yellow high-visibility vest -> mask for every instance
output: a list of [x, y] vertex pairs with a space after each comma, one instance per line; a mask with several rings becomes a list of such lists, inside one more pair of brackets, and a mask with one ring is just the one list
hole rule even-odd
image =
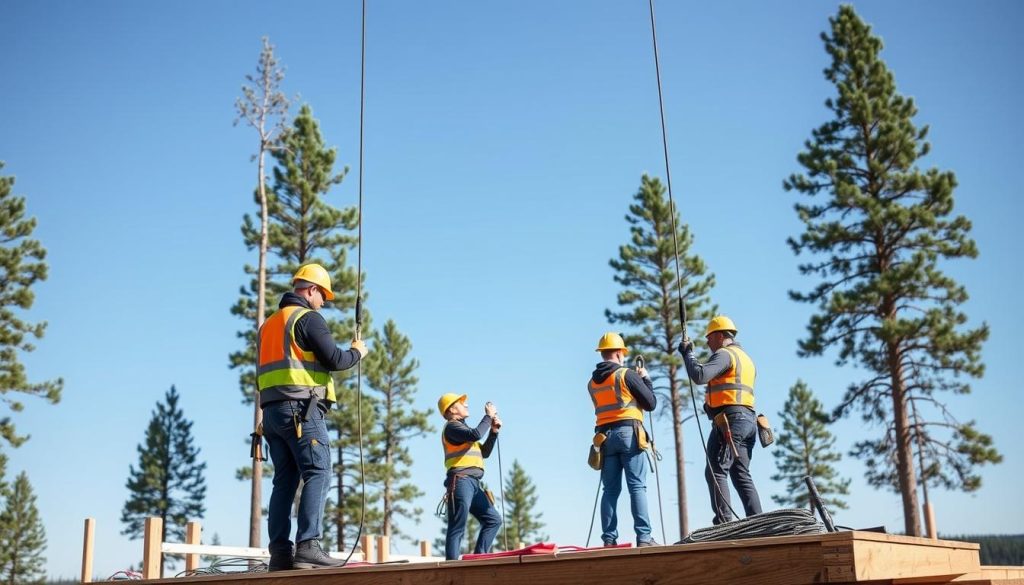
[[625, 381], [626, 367], [621, 367], [598, 384], [591, 379], [588, 383], [588, 390], [595, 409], [596, 422], [598, 426], [622, 420], [643, 420], [643, 415]]
[[299, 347], [294, 338], [296, 320], [311, 310], [300, 306], [288, 306], [279, 310], [266, 320], [259, 331], [257, 380], [261, 404], [284, 399], [307, 400], [316, 389], [323, 388], [326, 400], [334, 403], [336, 399], [333, 378], [330, 371], [318, 362], [314, 354]]
[[735, 345], [722, 347], [720, 351], [724, 351], [730, 356], [731, 364], [729, 369], [717, 377], [709, 381], [705, 395], [705, 403], [714, 408], [730, 405], [741, 405], [753, 408], [755, 403], [754, 388], [756, 369], [752, 360], [742, 349]]
[[446, 469], [470, 467], [475, 467], [484, 468], [484, 460], [480, 443], [477, 441], [458, 444], [452, 443], [447, 440], [444, 432], [449, 423], [446, 423], [444, 428], [442, 428], [441, 438], [445, 457], [445, 465]]

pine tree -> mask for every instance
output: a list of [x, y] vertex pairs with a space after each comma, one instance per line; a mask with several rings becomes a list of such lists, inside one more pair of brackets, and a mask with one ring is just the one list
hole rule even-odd
[[[541, 520], [542, 513], [536, 511], [537, 502], [536, 487], [519, 462], [514, 460], [509, 475], [504, 481], [504, 491], [506, 511], [505, 525], [503, 529], [507, 531], [508, 546], [514, 550], [520, 542], [528, 544], [547, 541], [548, 536], [541, 532], [545, 525]], [[503, 545], [503, 540], [500, 534], [497, 540], [500, 549]]]
[[418, 361], [409, 357], [412, 345], [408, 338], [402, 334], [391, 319], [385, 323], [382, 333], [376, 337], [375, 349], [367, 357], [367, 381], [370, 388], [377, 393], [380, 407], [379, 430], [383, 443], [382, 478], [383, 521], [381, 533], [386, 536], [399, 535], [409, 537], [394, 523], [397, 517], [409, 518], [418, 524], [422, 509], [410, 505], [425, 493], [415, 484], [410, 481], [413, 460], [407, 442], [434, 430], [429, 421], [431, 410], [418, 411], [412, 407], [416, 393], [418, 380], [414, 374], [419, 365]]
[[167, 541], [170, 535], [180, 542], [184, 542], [186, 523], [190, 520], [201, 519], [205, 512], [204, 500], [206, 492], [204, 473], [207, 463], [198, 461], [200, 449], [193, 443], [192, 424], [179, 407], [179, 395], [173, 384], [162, 402], [158, 402], [147, 429], [145, 443], [137, 446], [139, 457], [138, 468], [130, 466], [127, 487], [130, 493], [122, 512], [123, 534], [137, 539], [143, 534], [145, 518], [158, 516], [163, 522], [162, 540]]
[[786, 493], [772, 496], [773, 501], [782, 506], [811, 508], [810, 496], [803, 478], [808, 475], [813, 478], [817, 489], [825, 504], [832, 509], [847, 509], [847, 504], [840, 496], [849, 494], [850, 480], [842, 478], [833, 464], [841, 460], [841, 454], [834, 449], [835, 438], [827, 428], [828, 417], [822, 404], [803, 381], [798, 380], [790, 389], [788, 399], [779, 415], [782, 421], [782, 431], [778, 436], [774, 453], [778, 472], [771, 476], [772, 480], [785, 482]]
[[[988, 327], [964, 328], [968, 317], [958, 309], [968, 298], [965, 288], [940, 270], [939, 261], [975, 257], [978, 250], [969, 235], [971, 224], [965, 216], [953, 216], [955, 175], [933, 168], [921, 172], [917, 162], [928, 154], [927, 127], [919, 129], [912, 123], [917, 110], [913, 100], [897, 94], [894, 77], [880, 57], [882, 42], [849, 6], [842, 6], [822, 39], [833, 62], [824, 72], [839, 94], [825, 103], [835, 117], [817, 128], [798, 159], [807, 174], [793, 174], [783, 185], [814, 199], [794, 206], [806, 228], [803, 234], [788, 241], [796, 254], [809, 253], [815, 258], [799, 267], [803, 274], [818, 276], [820, 283], [807, 293], [791, 292], [792, 299], [817, 305], [818, 312], [810, 318], [807, 337], [799, 342], [800, 356], [820, 355], [830, 348], [838, 348], [837, 365], [853, 362], [871, 373], [868, 379], [850, 386], [832, 416], [845, 416], [858, 409], [864, 419], [883, 426], [882, 438], [861, 441], [852, 452], [867, 457], [869, 482], [881, 487], [893, 479], [882, 466], [896, 462], [895, 484], [902, 497], [906, 534], [920, 535], [913, 453], [913, 435], [907, 405], [912, 396], [929, 403], [940, 390], [966, 395], [971, 387], [963, 378], [983, 375], [980, 350], [989, 333]], [[974, 421], [964, 423], [952, 419], [944, 421], [945, 437], [929, 434], [929, 441], [952, 446], [942, 456], [942, 465], [951, 467], [961, 490], [972, 491], [981, 485], [976, 466], [1001, 460], [989, 437], [977, 430]]]
[[[63, 379], [39, 382], [29, 382], [24, 366], [19, 360], [19, 352], [32, 352], [36, 346], [26, 337], [40, 339], [45, 334], [46, 322], [30, 323], [19, 318], [21, 312], [29, 310], [34, 302], [33, 284], [47, 279], [46, 251], [38, 240], [30, 238], [36, 225], [36, 218], [25, 217], [26, 199], [12, 194], [14, 177], [0, 175], [0, 402], [12, 412], [21, 412], [23, 404], [8, 394], [15, 393], [41, 397], [53, 404], [59, 402], [63, 383]], [[28, 436], [19, 436], [10, 416], [0, 416], [0, 437], [17, 448]], [[0, 161], [0, 172], [5, 164]]]
[[0, 583], [7, 585], [16, 585], [32, 583], [43, 583], [45, 579], [45, 558], [42, 554], [46, 548], [46, 540], [45, 531], [36, 506], [36, 497], [26, 474], [21, 472], [12, 486], [3, 491], [4, 506], [0, 514]]
[[[264, 310], [255, 311], [255, 327], [249, 335], [255, 335], [265, 320], [267, 304], [266, 297], [266, 259], [268, 247], [268, 202], [266, 190], [265, 153], [274, 150], [276, 137], [283, 133], [289, 104], [287, 97], [279, 90], [284, 77], [284, 72], [274, 55], [274, 48], [264, 36], [262, 49], [255, 75], [246, 75], [247, 84], [242, 86], [243, 96], [235, 101], [238, 114], [235, 124], [244, 119], [246, 124], [256, 129], [259, 139], [257, 153], [254, 157], [258, 163], [258, 184], [256, 196], [260, 209], [260, 222], [258, 252], [258, 267], [255, 272], [256, 306]], [[251, 475], [250, 520], [249, 547], [258, 547], [260, 543], [262, 505], [262, 466], [260, 460], [254, 460]], [[258, 428], [262, 422], [262, 411], [254, 399], [254, 428]], [[258, 391], [253, 380], [247, 389], [254, 394]], [[245, 222], [250, 231], [254, 231], [250, 218], [246, 215]], [[246, 273], [252, 273], [251, 266], [246, 266]], [[248, 241], [249, 249], [253, 247]]]
[[630, 242], [619, 249], [619, 257], [609, 263], [616, 273], [613, 279], [623, 287], [616, 300], [622, 312], [604, 311], [611, 324], [623, 324], [631, 328], [624, 337], [634, 355], [643, 353], [660, 397], [667, 398], [673, 421], [679, 527], [682, 535], [689, 534], [684, 466], [683, 423], [688, 404], [681, 390], [686, 387], [686, 373], [676, 349], [683, 337], [678, 312], [674, 247], [672, 229], [674, 213], [678, 232], [675, 236], [679, 246], [680, 277], [686, 315], [698, 319], [710, 318], [716, 309], [710, 304], [708, 293], [714, 285], [714, 275], [709, 273], [701, 257], [689, 253], [694, 239], [687, 225], [678, 223], [678, 214], [670, 206], [660, 180], [645, 175], [625, 218], [630, 225]]

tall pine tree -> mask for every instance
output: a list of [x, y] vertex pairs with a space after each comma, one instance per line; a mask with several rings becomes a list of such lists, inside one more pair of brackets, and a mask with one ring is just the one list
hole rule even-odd
[[809, 474], [814, 480], [817, 490], [828, 507], [846, 509], [848, 504], [840, 497], [849, 493], [850, 480], [842, 478], [833, 464], [841, 460], [841, 454], [834, 449], [835, 438], [827, 428], [828, 416], [822, 404], [804, 382], [799, 380], [790, 389], [788, 399], [779, 415], [782, 421], [782, 430], [779, 434], [773, 454], [777, 463], [777, 473], [771, 476], [772, 480], [785, 482], [785, 493], [772, 496], [773, 501], [782, 506], [811, 508], [810, 496], [803, 478]]
[[395, 518], [404, 517], [418, 523], [423, 510], [412, 504], [425, 493], [411, 479], [412, 457], [407, 443], [434, 430], [429, 421], [431, 410], [417, 410], [413, 409], [418, 380], [414, 374], [419, 365], [418, 361], [410, 357], [412, 345], [408, 338], [402, 334], [392, 320], [388, 320], [376, 341], [374, 351], [367, 356], [367, 380], [369, 388], [376, 392], [380, 409], [379, 432], [383, 442], [382, 496], [383, 512], [381, 533], [386, 536], [400, 535], [409, 536], [401, 531], [395, 523]]
[[[265, 310], [255, 310], [254, 334], [262, 325], [266, 316], [266, 261], [268, 246], [268, 201], [266, 189], [265, 154], [275, 149], [277, 138], [285, 129], [288, 106], [288, 98], [279, 89], [285, 75], [274, 54], [274, 48], [264, 36], [262, 48], [255, 75], [246, 75], [246, 84], [242, 86], [243, 96], [236, 100], [236, 110], [238, 114], [235, 124], [242, 120], [257, 131], [258, 139], [257, 153], [253, 157], [257, 162], [257, 185], [256, 196], [260, 211], [258, 254], [258, 266], [255, 272], [256, 306]], [[249, 547], [260, 547], [262, 505], [262, 463], [256, 459], [253, 463], [251, 478]], [[258, 428], [262, 422], [262, 411], [254, 400], [254, 428]], [[257, 389], [253, 384], [248, 390], [255, 396]], [[255, 231], [247, 215], [248, 230]], [[246, 266], [246, 273], [252, 273], [251, 267]], [[249, 250], [253, 247], [247, 240]]]
[[[15, 177], [0, 175], [0, 403], [11, 412], [21, 412], [23, 404], [9, 394], [15, 393], [41, 397], [53, 404], [59, 402], [63, 383], [63, 379], [39, 382], [29, 382], [24, 366], [19, 360], [19, 352], [32, 352], [35, 348], [31, 338], [42, 339], [47, 323], [28, 323], [18, 316], [32, 307], [34, 300], [33, 285], [47, 278], [46, 251], [39, 242], [31, 237], [36, 225], [35, 217], [25, 217], [26, 199], [12, 194]], [[18, 435], [11, 417], [0, 414], [0, 437], [16, 447], [28, 437]], [[5, 164], [0, 161], [0, 172]]]
[[46, 548], [45, 530], [36, 505], [36, 497], [26, 474], [22, 472], [17, 477], [13, 485], [4, 490], [0, 498], [3, 502], [3, 507], [0, 511], [0, 583], [7, 585], [16, 585], [32, 583], [41, 583], [45, 581], [45, 558], [43, 554]]
[[179, 406], [180, 397], [173, 384], [153, 413], [146, 432], [145, 443], [137, 446], [139, 456], [138, 467], [130, 466], [127, 484], [129, 497], [124, 506], [121, 520], [124, 525], [122, 533], [134, 539], [142, 536], [146, 517], [160, 517], [163, 522], [162, 541], [168, 541], [171, 535], [180, 542], [184, 541], [187, 521], [202, 518], [205, 512], [206, 485], [204, 475], [207, 463], [199, 461], [200, 448], [195, 446], [191, 430], [193, 423], [187, 419]]
[[[532, 481], [518, 461], [514, 460], [508, 477], [503, 479], [506, 511], [505, 523], [503, 530], [507, 531], [508, 546], [513, 549], [517, 548], [519, 543], [531, 544], [546, 541], [549, 537], [541, 531], [545, 524], [540, 520], [543, 514], [536, 509], [538, 500], [535, 486]], [[504, 540], [500, 534], [496, 541], [501, 548], [504, 544]]]
[[[615, 273], [614, 280], [623, 287], [617, 298], [621, 311], [605, 310], [609, 323], [628, 326], [624, 340], [634, 354], [643, 353], [659, 395], [668, 399], [667, 407], [672, 414], [677, 485], [679, 530], [682, 535], [689, 534], [684, 466], [683, 422], [687, 404], [682, 389], [686, 387], [686, 373], [676, 349], [684, 334], [679, 321], [673, 236], [673, 213], [660, 180], [645, 175], [625, 218], [630, 225], [630, 242], [619, 249], [619, 257], [609, 262]], [[710, 318], [716, 309], [709, 301], [709, 292], [714, 285], [714, 275], [708, 273], [705, 262], [698, 256], [689, 252], [694, 239], [687, 225], [680, 223], [675, 212], [679, 253], [681, 285], [689, 318], [698, 319]]]
[[[916, 105], [896, 91], [894, 76], [880, 57], [882, 42], [849, 6], [842, 6], [822, 39], [832, 60], [824, 75], [836, 87], [837, 95], [825, 102], [834, 117], [815, 130], [798, 159], [806, 173], [793, 175], [783, 183], [787, 190], [796, 190], [812, 199], [794, 206], [806, 230], [788, 241], [796, 254], [812, 254], [812, 260], [800, 266], [801, 273], [817, 277], [821, 282], [807, 293], [790, 292], [792, 299], [817, 305], [818, 312], [810, 318], [807, 337], [799, 342], [800, 356], [820, 355], [830, 348], [838, 349], [837, 365], [853, 362], [871, 373], [866, 380], [851, 385], [833, 414], [840, 417], [859, 409], [864, 419], [882, 426], [881, 437], [859, 442], [854, 452], [868, 457], [869, 479], [876, 486], [889, 485], [890, 478], [883, 466], [895, 461], [895, 483], [902, 497], [906, 534], [920, 535], [912, 426], [909, 421], [908, 402], [913, 396], [931, 402], [939, 391], [967, 394], [971, 388], [964, 378], [982, 376], [981, 347], [989, 333], [987, 325], [967, 329], [967, 317], [959, 308], [968, 298], [965, 288], [940, 270], [940, 261], [976, 257], [977, 251], [966, 216], [953, 216], [955, 175], [935, 168], [921, 171], [917, 162], [929, 152], [926, 127], [915, 127]], [[950, 446], [939, 462], [954, 469], [959, 489], [970, 491], [980, 486], [980, 478], [971, 471], [979, 465], [1001, 460], [987, 435], [980, 433], [974, 423], [952, 420], [926, 437], [929, 441]], [[945, 455], [963, 454], [956, 462]]]

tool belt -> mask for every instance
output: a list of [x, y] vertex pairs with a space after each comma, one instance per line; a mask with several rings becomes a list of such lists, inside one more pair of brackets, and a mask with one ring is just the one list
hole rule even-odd
[[730, 455], [735, 457], [739, 456], [738, 450], [735, 444], [726, 412], [721, 412], [713, 418], [713, 422], [716, 429], [721, 435], [723, 440], [723, 445], [722, 452], [718, 454], [719, 462], [724, 466], [730, 459]]
[[758, 435], [760, 443], [763, 448], [766, 448], [774, 442], [774, 435], [770, 424], [766, 416], [762, 414], [758, 414], [756, 418]]
[[587, 463], [592, 469], [600, 471], [603, 465], [603, 455], [602, 446], [608, 436], [603, 432], [599, 432], [594, 435], [592, 442], [588, 449], [588, 454]]

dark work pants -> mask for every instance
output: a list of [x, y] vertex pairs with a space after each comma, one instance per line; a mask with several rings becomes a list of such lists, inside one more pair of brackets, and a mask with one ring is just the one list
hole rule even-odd
[[758, 493], [751, 477], [749, 467], [757, 432], [756, 420], [753, 411], [745, 409], [727, 415], [734, 442], [739, 455], [735, 455], [717, 426], [713, 426], [707, 445], [709, 462], [705, 470], [705, 477], [708, 484], [713, 509], [715, 513], [713, 523], [717, 525], [734, 519], [729, 509], [730, 501], [729, 487], [725, 478], [728, 474], [741, 500], [746, 516], [760, 514], [762, 510]]
[[446, 537], [446, 560], [459, 560], [462, 539], [465, 533], [470, 512], [480, 523], [481, 527], [473, 552], [477, 554], [490, 552], [492, 544], [502, 523], [501, 515], [492, 505], [478, 479], [466, 476], [456, 478], [451, 476], [445, 482], [456, 481], [448, 505], [448, 521]]

